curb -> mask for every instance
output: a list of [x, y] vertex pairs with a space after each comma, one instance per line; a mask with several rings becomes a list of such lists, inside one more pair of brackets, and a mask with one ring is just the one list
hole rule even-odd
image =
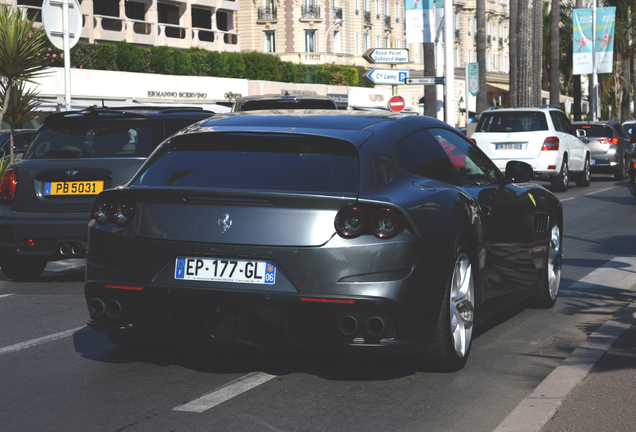
[[636, 302], [634, 302], [617, 313], [591, 335], [563, 361], [561, 365], [552, 371], [531, 394], [526, 397], [499, 425], [493, 432], [537, 432], [552, 418], [571, 392], [576, 388], [589, 373], [591, 369], [621, 335], [636, 322]]

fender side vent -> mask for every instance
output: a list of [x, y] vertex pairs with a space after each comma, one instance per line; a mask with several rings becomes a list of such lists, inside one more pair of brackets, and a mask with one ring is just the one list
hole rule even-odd
[[547, 232], [549, 226], [550, 218], [548, 214], [540, 213], [536, 213], [534, 217], [534, 226], [535, 234], [543, 234]]

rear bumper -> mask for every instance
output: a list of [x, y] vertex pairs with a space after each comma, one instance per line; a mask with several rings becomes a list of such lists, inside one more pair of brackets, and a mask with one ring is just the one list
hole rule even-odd
[[[61, 214], [19, 213], [13, 212], [6, 206], [0, 206], [0, 254], [47, 258], [47, 260], [57, 260], [84, 257], [86, 249], [88, 214]], [[30, 245], [26, 240], [34, 240], [36, 244]], [[60, 250], [66, 251], [68, 245], [68, 253], [62, 254]], [[74, 245], [76, 253], [71, 252]]]

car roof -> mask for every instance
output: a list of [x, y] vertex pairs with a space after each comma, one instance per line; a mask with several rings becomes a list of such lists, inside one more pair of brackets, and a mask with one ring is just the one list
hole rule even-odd
[[288, 99], [292, 100], [296, 99], [305, 100], [333, 100], [331, 97], [323, 95], [291, 95], [287, 94], [283, 95], [269, 94], [264, 95], [243, 96], [236, 99], [240, 101], [267, 100], [273, 100]]
[[229, 113], [213, 117], [189, 128], [187, 132], [197, 133], [212, 132], [253, 133], [286, 133], [316, 135], [345, 139], [359, 146], [371, 136], [382, 128], [394, 126], [398, 122], [416, 122], [419, 127], [429, 125], [438, 125], [449, 126], [433, 118], [392, 113], [334, 110], [261, 110]]
[[52, 114], [46, 117], [43, 124], [65, 121], [70, 121], [82, 119], [92, 120], [97, 119], [146, 119], [160, 117], [170, 117], [174, 118], [196, 116], [199, 118], [216, 115], [213, 111], [204, 110], [197, 107], [158, 107], [146, 106], [140, 107], [135, 106], [131, 107], [124, 107], [110, 108], [106, 107], [100, 108], [89, 108], [85, 110], [77, 111], [64, 111]]

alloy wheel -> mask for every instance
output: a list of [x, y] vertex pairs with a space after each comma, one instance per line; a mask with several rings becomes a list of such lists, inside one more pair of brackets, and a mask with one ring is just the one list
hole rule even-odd
[[474, 313], [474, 283], [471, 263], [467, 254], [463, 253], [457, 257], [452, 278], [450, 294], [450, 316], [451, 332], [454, 349], [458, 357], [462, 358], [467, 355], [468, 350], [470, 346], [472, 336]]
[[554, 225], [552, 228], [551, 237], [549, 243], [547, 268], [548, 282], [548, 291], [551, 299], [556, 299], [558, 293], [560, 282], [562, 266], [561, 259], [561, 251], [560, 247], [561, 243], [560, 232], [558, 225]]

